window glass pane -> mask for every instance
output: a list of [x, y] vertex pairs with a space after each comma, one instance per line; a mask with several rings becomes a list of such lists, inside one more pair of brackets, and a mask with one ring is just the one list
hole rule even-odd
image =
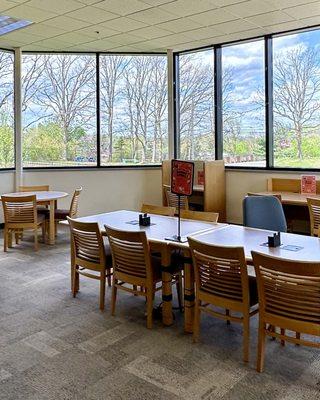
[[23, 122], [23, 164], [28, 167], [83, 166], [89, 166], [96, 165], [96, 97], [95, 56], [87, 55], [73, 55], [57, 54], [39, 55], [23, 55], [22, 94]]
[[274, 94], [273, 99], [274, 121], [274, 163], [275, 167], [309, 168], [320, 168], [320, 54], [319, 49], [320, 31], [317, 30], [273, 38], [273, 54]]
[[226, 165], [241, 166], [254, 166], [265, 167], [266, 163], [265, 146], [265, 124], [264, 91], [264, 40], [254, 41], [254, 42], [238, 44], [222, 48], [222, 101], [223, 123], [223, 152]]
[[8, 52], [0, 51], [0, 168], [14, 168], [14, 116], [13, 103], [14, 81], [13, 67], [14, 65], [14, 54]]
[[167, 56], [133, 56], [111, 55], [100, 55], [100, 89], [101, 125], [101, 165], [109, 165], [126, 164], [130, 165], [159, 163], [168, 156], [168, 141], [167, 90]]
[[187, 53], [179, 55], [179, 93], [180, 133], [180, 158], [193, 160], [194, 159], [211, 160], [215, 158], [214, 107], [214, 53], [212, 49], [191, 53]]

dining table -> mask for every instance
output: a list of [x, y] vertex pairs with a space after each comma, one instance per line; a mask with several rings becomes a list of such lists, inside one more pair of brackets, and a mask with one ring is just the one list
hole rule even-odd
[[16, 192], [3, 194], [2, 196], [21, 197], [35, 195], [37, 204], [42, 205], [49, 205], [49, 231], [48, 244], [53, 245], [55, 244], [55, 210], [57, 201], [68, 196], [68, 193], [60, 191], [31, 191], [29, 192]]
[[[172, 275], [171, 256], [174, 250], [179, 249], [185, 260], [184, 269], [184, 331], [191, 334], [193, 329], [195, 290], [194, 283], [194, 274], [188, 241], [177, 242], [170, 239], [177, 231], [178, 218], [150, 214], [151, 218], [151, 225], [146, 227], [140, 226], [138, 222], [139, 212], [123, 210], [110, 212], [78, 218], [77, 221], [98, 223], [102, 235], [106, 235], [105, 225], [122, 230], [144, 230], [150, 245], [150, 250], [161, 253], [162, 283], [162, 299], [163, 303], [162, 318], [163, 324], [168, 326], [173, 324], [172, 303]], [[205, 243], [220, 246], [230, 246], [243, 247], [248, 265], [248, 271], [250, 275], [254, 275], [254, 269], [252, 265], [252, 250], [264, 254], [289, 260], [320, 262], [320, 238], [289, 233], [280, 233], [281, 246], [273, 248], [267, 246], [268, 237], [276, 232], [223, 223], [212, 223], [181, 219], [181, 237], [190, 237]]]

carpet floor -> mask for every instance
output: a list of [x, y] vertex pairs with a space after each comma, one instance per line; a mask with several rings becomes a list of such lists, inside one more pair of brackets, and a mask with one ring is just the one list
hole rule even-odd
[[[255, 371], [258, 316], [251, 320], [251, 338], [250, 361], [246, 366], [242, 361], [242, 328], [233, 322], [230, 326], [209, 316], [202, 316], [200, 342], [192, 344], [192, 336], [183, 333], [183, 315], [176, 311], [174, 326], [164, 328], [159, 320], [155, 320], [153, 330], [146, 330], [145, 307], [144, 299], [123, 292], [119, 292], [115, 318], [110, 315], [110, 299], [111, 289], [107, 288], [105, 312], [100, 312], [98, 306], [99, 282], [82, 277], [80, 281], [80, 291], [76, 299], [70, 295], [69, 236], [62, 228], [55, 246], [41, 244], [38, 253], [34, 252], [32, 238], [26, 235], [24, 242], [5, 253], [2, 250], [2, 237], [0, 244], [0, 399], [6, 400], [115, 399], [171, 400], [178, 399], [287, 400], [320, 399], [320, 350], [289, 344], [282, 347], [278, 341], [267, 340], [265, 370], [261, 375]], [[158, 294], [156, 305], [161, 302]]]

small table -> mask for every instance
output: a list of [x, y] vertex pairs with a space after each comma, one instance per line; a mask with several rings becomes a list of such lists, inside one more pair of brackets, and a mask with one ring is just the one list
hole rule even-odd
[[54, 246], [55, 242], [55, 213], [54, 215], [55, 207], [55, 203], [57, 200], [68, 196], [68, 193], [64, 192], [56, 191], [35, 191], [33, 192], [18, 192], [3, 194], [3, 196], [19, 197], [35, 195], [36, 196], [36, 200], [38, 204], [44, 203], [48, 203], [50, 208], [49, 221], [49, 244]]
[[292, 205], [303, 206], [307, 206], [307, 198], [313, 198], [320, 199], [320, 194], [305, 194], [293, 192], [285, 191], [264, 191], [260, 192], [253, 192], [250, 194], [255, 195], [253, 194], [260, 195], [280, 195], [281, 197], [281, 201], [283, 204]]
[[[151, 250], [161, 253], [162, 279], [162, 295], [163, 305], [162, 316], [163, 324], [169, 326], [173, 324], [172, 305], [172, 276], [170, 268], [172, 249], [181, 249], [186, 256], [190, 258], [188, 243], [180, 243], [171, 241], [165, 239], [177, 233], [177, 225], [178, 221], [176, 217], [163, 216], [150, 214], [152, 225], [145, 227], [129, 223], [138, 220], [139, 212], [123, 210], [112, 212], [78, 218], [77, 221], [84, 222], [95, 222], [99, 224], [100, 231], [104, 235], [106, 234], [104, 224], [116, 229], [131, 231], [136, 231], [141, 230], [145, 231]], [[186, 332], [192, 332], [193, 328], [194, 298], [194, 281], [193, 268], [186, 264], [184, 272], [184, 287], [185, 309], [184, 315]], [[194, 237], [205, 232], [218, 230], [226, 226], [226, 224], [214, 223], [181, 219], [181, 236], [187, 236]]]

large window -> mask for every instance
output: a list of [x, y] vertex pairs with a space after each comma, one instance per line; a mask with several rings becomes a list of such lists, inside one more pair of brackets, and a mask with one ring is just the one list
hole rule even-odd
[[24, 54], [23, 60], [22, 97], [23, 121], [23, 164], [28, 167], [91, 166], [97, 164], [96, 133], [96, 60], [95, 55], [37, 54]]
[[111, 55], [100, 55], [100, 97], [101, 131], [101, 165], [136, 164], [150, 164], [159, 163], [168, 156], [168, 141], [167, 92], [167, 56], [133, 56]]
[[320, 31], [316, 30], [287, 36], [275, 37], [273, 41], [273, 59], [274, 93], [273, 100], [274, 122], [274, 163], [275, 167], [309, 168], [320, 168], [320, 51], [319, 47], [320, 39]]
[[14, 116], [13, 103], [14, 81], [14, 76], [13, 72], [14, 66], [14, 55], [10, 52], [0, 51], [0, 168], [14, 168]]
[[180, 158], [193, 160], [198, 159], [207, 160], [214, 159], [215, 155], [214, 111], [214, 52], [212, 48], [207, 50], [191, 53], [181, 54], [179, 58], [179, 89], [180, 130]]
[[259, 166], [263, 167], [266, 165], [265, 138], [264, 84], [264, 40], [257, 41], [223, 47], [222, 52], [222, 104], [223, 126], [223, 155], [227, 165], [254, 166]]

